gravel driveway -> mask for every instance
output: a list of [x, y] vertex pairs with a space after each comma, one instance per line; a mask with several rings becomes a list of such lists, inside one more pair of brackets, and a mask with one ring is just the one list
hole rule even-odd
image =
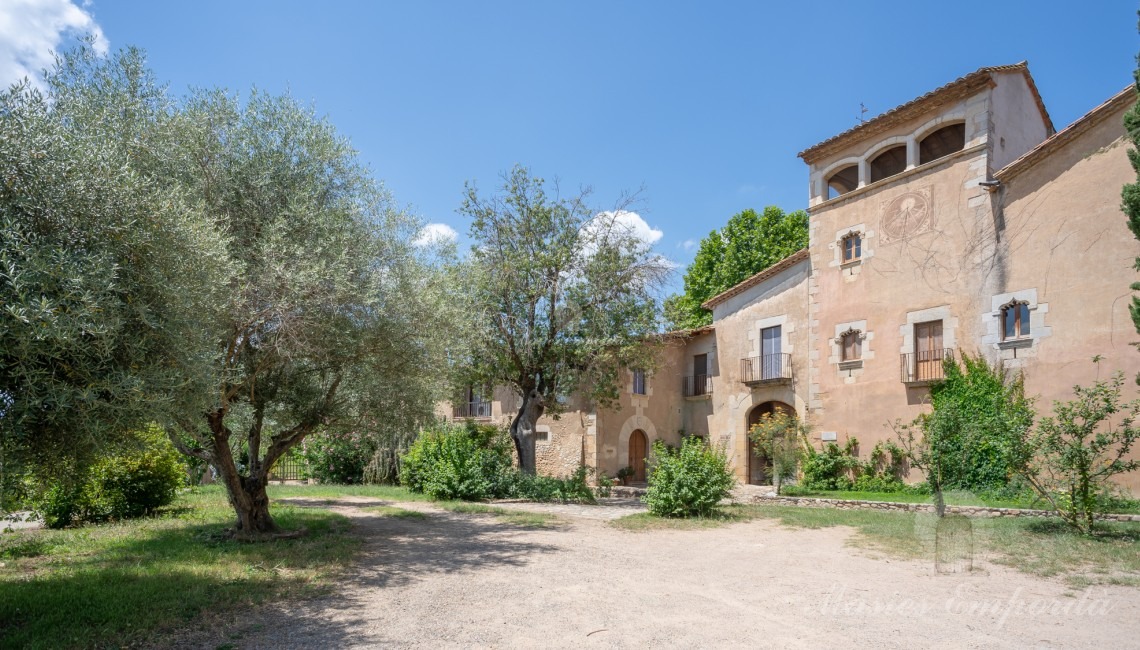
[[[330, 508], [351, 518], [367, 542], [357, 567], [337, 594], [313, 600], [275, 605], [218, 633], [209, 643], [187, 643], [194, 647], [280, 648], [463, 647], [510, 648], [567, 647], [947, 647], [1134, 647], [1140, 636], [1140, 590], [1124, 587], [1098, 587], [1083, 591], [988, 564], [980, 575], [937, 575], [929, 562], [887, 559], [844, 544], [852, 531], [844, 528], [789, 529], [767, 519], [702, 530], [633, 532], [616, 529], [603, 520], [639, 509], [637, 502], [594, 507], [501, 503], [506, 508], [557, 513], [568, 521], [557, 528], [529, 529], [504, 524], [492, 516], [449, 514], [425, 504], [391, 504], [375, 499], [345, 498]], [[431, 513], [422, 519], [376, 516], [360, 508], [384, 504]]]

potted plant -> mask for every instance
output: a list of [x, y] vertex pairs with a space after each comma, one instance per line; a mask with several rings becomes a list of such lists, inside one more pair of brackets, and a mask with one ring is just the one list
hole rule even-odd
[[635, 474], [635, 470], [629, 465], [618, 470], [616, 476], [621, 482], [623, 486], [628, 485], [629, 481]]

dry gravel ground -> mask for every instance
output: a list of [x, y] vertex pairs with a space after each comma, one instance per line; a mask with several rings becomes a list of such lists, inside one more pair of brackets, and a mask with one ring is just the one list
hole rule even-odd
[[[767, 519], [707, 529], [630, 532], [613, 528], [603, 519], [637, 510], [632, 502], [616, 508], [511, 504], [505, 507], [559, 513], [566, 523], [556, 528], [530, 529], [503, 524], [493, 516], [445, 513], [426, 504], [390, 503], [372, 499], [341, 499], [331, 508], [352, 518], [367, 542], [357, 570], [346, 578], [340, 592], [320, 599], [275, 605], [198, 641], [182, 640], [191, 647], [275, 648], [460, 647], [516, 648], [559, 647], [998, 647], [1136, 647], [1140, 638], [1140, 591], [1126, 587], [1096, 587], [1084, 592], [987, 563], [982, 572], [966, 575], [937, 575], [931, 562], [890, 560], [844, 543], [853, 533], [845, 528], [791, 529]], [[431, 514], [423, 519], [374, 515], [362, 507], [390, 504]]]

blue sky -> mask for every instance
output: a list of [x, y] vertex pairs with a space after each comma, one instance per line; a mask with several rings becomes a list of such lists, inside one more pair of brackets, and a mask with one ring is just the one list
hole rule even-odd
[[741, 209], [775, 204], [790, 210], [806, 206], [807, 170], [795, 153], [854, 124], [862, 101], [873, 116], [977, 68], [1027, 60], [1058, 129], [1129, 83], [1139, 45], [1135, 2], [781, 2], [408, 2], [213, 2], [159, 2], [98, 0], [77, 7], [64, 0], [0, 0], [0, 76], [36, 67], [36, 52], [65, 44], [76, 31], [99, 29], [112, 49], [134, 44], [145, 49], [158, 76], [179, 93], [192, 86], [220, 86], [241, 92], [254, 85], [273, 92], [288, 91], [326, 113], [400, 202], [431, 223], [446, 224], [464, 236], [468, 226], [456, 212], [466, 180], [493, 191], [500, 173], [518, 162], [568, 188], [592, 185], [599, 208], [609, 208], [622, 193], [641, 190], [636, 207], [659, 251], [682, 265], [691, 260], [693, 244]]

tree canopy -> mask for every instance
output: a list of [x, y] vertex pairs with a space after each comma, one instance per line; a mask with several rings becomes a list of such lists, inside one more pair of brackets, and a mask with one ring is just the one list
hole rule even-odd
[[534, 472], [534, 436], [536, 420], [545, 412], [559, 413], [559, 399], [580, 390], [592, 400], [604, 405], [617, 398], [621, 369], [651, 364], [648, 342], [658, 323], [659, 304], [654, 295], [672, 267], [656, 254], [622, 221], [623, 207], [603, 212], [590, 207], [588, 190], [566, 197], [547, 194], [545, 181], [518, 165], [504, 177], [499, 193], [488, 198], [469, 185], [460, 212], [471, 219], [470, 236], [473, 241], [467, 284], [462, 293], [467, 295], [473, 335], [465, 350], [457, 351], [458, 382], [484, 386], [510, 386], [522, 400], [510, 429], [523, 470]]
[[689, 329], [711, 324], [712, 312], [701, 307], [705, 301], [808, 245], [808, 215], [803, 210], [787, 213], [775, 206], [768, 206], [760, 214], [749, 208], [733, 216], [723, 228], [715, 230], [702, 240], [693, 261], [684, 275], [684, 291], [669, 298], [664, 305], [667, 328], [674, 330]]
[[395, 205], [332, 125], [292, 98], [253, 91], [244, 99], [218, 90], [201, 90], [175, 101], [155, 81], [139, 51], [129, 49], [103, 60], [85, 48], [65, 55], [49, 75], [47, 96], [24, 84], [0, 96], [0, 220], [0, 293], [5, 303], [0, 333], [3, 434], [24, 448], [53, 444], [62, 449], [90, 437], [94, 443], [151, 420], [165, 426], [180, 451], [210, 463], [222, 475], [243, 536], [274, 532], [265, 489], [273, 463], [317, 428], [364, 426], [394, 430], [412, 429], [429, 418], [445, 374], [444, 347], [450, 333], [450, 285], [411, 242], [420, 223]]

